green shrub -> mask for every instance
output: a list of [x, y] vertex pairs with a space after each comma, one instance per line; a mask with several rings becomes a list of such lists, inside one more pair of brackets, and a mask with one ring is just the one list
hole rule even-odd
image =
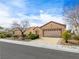
[[40, 35], [32, 34], [31, 32], [28, 34], [28, 38], [34, 40], [40, 37], [38, 36]]
[[8, 33], [6, 33], [6, 37], [12, 37], [12, 34]]
[[0, 33], [0, 38], [6, 38], [6, 35], [4, 33]]
[[71, 37], [71, 33], [69, 31], [65, 31], [64, 33], [63, 31], [62, 38], [66, 41], [64, 42], [68, 43], [68, 41]]
[[36, 38], [39, 38], [39, 35], [35, 35]]
[[13, 35], [14, 38], [18, 38], [20, 36], [16, 35]]
[[13, 36], [12, 35], [12, 34], [5, 32], [0, 32], [0, 38], [5, 38]]

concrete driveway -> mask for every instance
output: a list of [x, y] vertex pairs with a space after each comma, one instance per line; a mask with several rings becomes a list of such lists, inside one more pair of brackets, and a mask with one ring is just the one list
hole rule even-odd
[[42, 38], [35, 40], [31, 41], [31, 42], [39, 44], [44, 44], [53, 45], [57, 45], [62, 38], [54, 38], [46, 37], [42, 37]]

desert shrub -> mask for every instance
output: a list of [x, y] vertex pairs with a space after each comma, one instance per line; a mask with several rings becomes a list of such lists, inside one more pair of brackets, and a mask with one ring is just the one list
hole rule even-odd
[[40, 36], [35, 34], [35, 37], [38, 38], [40, 38], [38, 37]]
[[12, 34], [5, 32], [0, 32], [0, 38], [7, 38], [12, 37]]
[[34, 34], [30, 32], [28, 35], [28, 38], [34, 40], [40, 37], [39, 36], [39, 35]]
[[6, 37], [12, 37], [12, 34], [8, 33], [6, 33]]
[[22, 40], [23, 40], [27, 39], [27, 35], [24, 34], [20, 36]]
[[14, 35], [12, 36], [14, 40], [19, 38], [19, 36], [18, 35]]
[[64, 39], [67, 44], [68, 42], [68, 41], [71, 37], [71, 33], [68, 31], [64, 31], [62, 34], [62, 38]]
[[13, 35], [14, 38], [18, 38], [20, 36], [16, 35]]
[[6, 33], [2, 32], [0, 32], [0, 38], [6, 38]]

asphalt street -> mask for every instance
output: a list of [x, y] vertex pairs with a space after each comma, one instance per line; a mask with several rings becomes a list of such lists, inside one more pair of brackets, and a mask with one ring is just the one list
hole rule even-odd
[[0, 42], [0, 59], [79, 59], [79, 54], [75, 53], [67, 52], [55, 50], [46, 49], [44, 48], [40, 48], [29, 46], [22, 45], [14, 44], [10, 43]]

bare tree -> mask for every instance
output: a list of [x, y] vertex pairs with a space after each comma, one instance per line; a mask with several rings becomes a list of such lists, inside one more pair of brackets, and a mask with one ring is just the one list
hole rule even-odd
[[18, 29], [19, 30], [21, 34], [22, 40], [25, 40], [25, 34], [24, 34], [27, 29], [29, 26], [29, 22], [26, 20], [22, 20], [20, 23], [16, 22], [15, 21], [12, 25], [12, 29]]
[[69, 21], [70, 24], [68, 25], [72, 25], [72, 31], [77, 35], [79, 35], [79, 6], [77, 6], [73, 9], [71, 10], [67, 10], [63, 11], [65, 12], [65, 19], [68, 24]]

